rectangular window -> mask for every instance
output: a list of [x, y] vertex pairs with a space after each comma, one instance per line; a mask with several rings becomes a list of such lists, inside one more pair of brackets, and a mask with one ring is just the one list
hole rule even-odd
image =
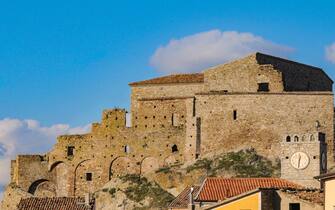
[[198, 117], [196, 119], [196, 160], [199, 156], [201, 151], [201, 119], [202, 118]]
[[73, 146], [68, 146], [67, 149], [67, 156], [73, 156], [74, 155], [74, 151], [75, 147]]
[[300, 203], [290, 203], [289, 206], [289, 210], [300, 210]]
[[237, 118], [237, 110], [234, 110], [233, 113], [233, 119], [236, 120]]
[[86, 173], [86, 181], [92, 181], [92, 173]]
[[256, 91], [261, 92], [268, 92], [269, 90], [269, 83], [258, 83], [258, 90]]
[[196, 113], [196, 99], [194, 96], [193, 101], [193, 117], [195, 117]]

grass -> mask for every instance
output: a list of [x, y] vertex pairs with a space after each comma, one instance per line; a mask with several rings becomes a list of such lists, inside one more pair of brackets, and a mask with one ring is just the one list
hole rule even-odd
[[205, 169], [207, 173], [207, 176], [215, 176], [222, 170], [233, 172], [238, 177], [268, 177], [277, 176], [280, 169], [280, 165], [278, 163], [273, 165], [271, 161], [257, 154], [254, 149], [248, 149], [246, 150], [241, 150], [237, 152], [230, 152], [216, 157], [211, 160], [204, 158], [205, 159], [200, 159], [194, 164], [186, 168], [187, 173], [199, 169]]

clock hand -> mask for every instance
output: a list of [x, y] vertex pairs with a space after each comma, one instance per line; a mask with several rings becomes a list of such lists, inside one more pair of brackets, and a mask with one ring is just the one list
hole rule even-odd
[[298, 160], [298, 168], [300, 168], [301, 155], [299, 153]]

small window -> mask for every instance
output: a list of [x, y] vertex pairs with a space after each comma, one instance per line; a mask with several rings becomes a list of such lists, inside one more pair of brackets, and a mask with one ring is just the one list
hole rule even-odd
[[233, 119], [236, 120], [237, 118], [237, 110], [234, 110], [233, 113]]
[[178, 148], [177, 145], [173, 145], [172, 148], [172, 153], [178, 152]]
[[289, 206], [289, 210], [300, 210], [300, 203], [290, 203]]
[[291, 142], [291, 137], [289, 136], [286, 137], [286, 142]]
[[310, 141], [314, 141], [315, 139], [313, 133], [310, 137]]
[[258, 90], [256, 91], [261, 92], [268, 92], [269, 90], [269, 83], [258, 83]]
[[86, 173], [86, 181], [92, 181], [92, 173]]
[[67, 156], [73, 156], [74, 155], [74, 151], [75, 147], [73, 146], [68, 146], [67, 149]]
[[126, 153], [130, 153], [130, 147], [127, 145], [125, 145], [124, 148], [124, 152]]
[[299, 142], [299, 140], [298, 136], [294, 136], [294, 142]]

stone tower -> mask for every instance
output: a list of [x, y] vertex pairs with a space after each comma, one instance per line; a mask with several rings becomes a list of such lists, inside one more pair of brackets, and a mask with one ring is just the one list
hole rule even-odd
[[281, 178], [287, 179], [304, 186], [319, 188], [320, 186], [318, 181], [314, 179], [314, 177], [324, 173], [327, 171], [327, 145], [325, 140], [326, 138], [325, 134], [318, 132], [313, 133], [297, 134], [284, 135], [281, 145], [282, 150], [281, 163]]

